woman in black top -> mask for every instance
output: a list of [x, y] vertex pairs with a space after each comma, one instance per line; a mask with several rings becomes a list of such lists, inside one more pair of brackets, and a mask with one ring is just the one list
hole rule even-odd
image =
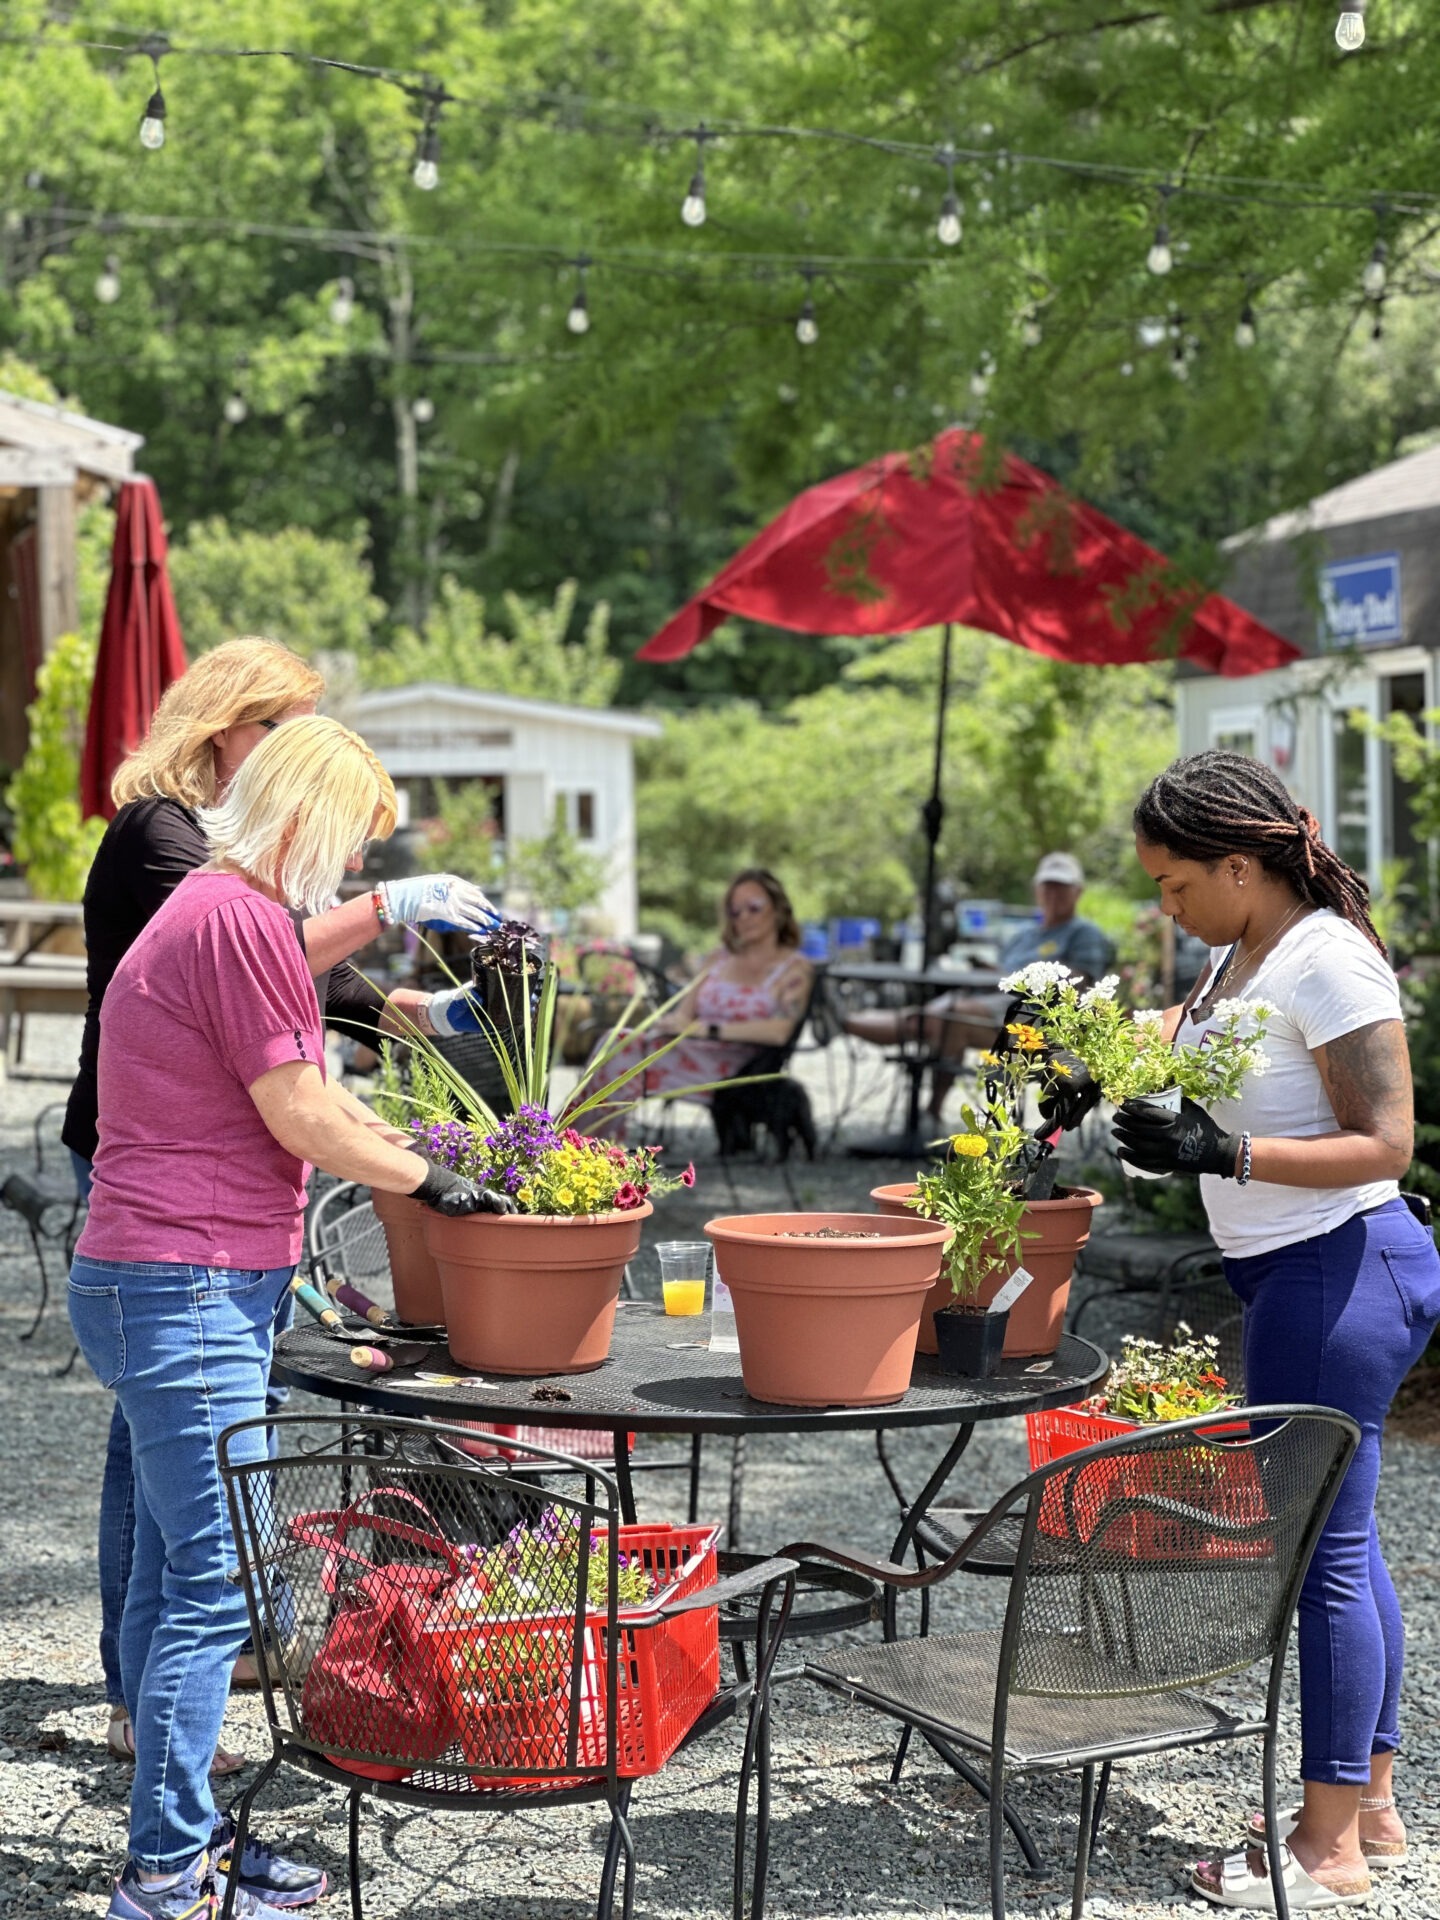
[[[282, 721], [313, 711], [324, 686], [320, 674], [288, 649], [268, 640], [246, 637], [206, 653], [163, 697], [145, 742], [119, 769], [111, 792], [120, 806], [95, 855], [84, 896], [88, 999], [79, 1066], [67, 1105], [63, 1134], [82, 1196], [87, 1194], [97, 1143], [97, 1064], [104, 993], [127, 949], [185, 875], [211, 858], [195, 809], [215, 803], [247, 755]], [[409, 1021], [426, 1032], [448, 1032], [446, 1008], [455, 993], [429, 995], [405, 988], [387, 998], [349, 966], [346, 957], [376, 937], [382, 923], [408, 922], [436, 929], [479, 932], [496, 917], [482, 892], [455, 876], [429, 875], [394, 882], [314, 918], [293, 917], [328, 1024], [377, 1044], [392, 1011], [396, 1033]], [[101, 1497], [99, 1543], [102, 1625], [100, 1648], [110, 1714], [107, 1747], [118, 1758], [133, 1759], [133, 1739], [120, 1685], [118, 1639], [133, 1550], [134, 1512], [129, 1433], [117, 1402], [111, 1426]], [[226, 1772], [242, 1762], [221, 1751], [215, 1764]]]

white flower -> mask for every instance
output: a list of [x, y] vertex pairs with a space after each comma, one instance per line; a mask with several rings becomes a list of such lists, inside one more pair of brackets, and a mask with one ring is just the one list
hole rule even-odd
[[1101, 1003], [1113, 1001], [1116, 997], [1119, 984], [1119, 976], [1112, 974], [1103, 977], [1097, 984], [1080, 996], [1079, 1003], [1081, 1007], [1090, 1007]]
[[1263, 1048], [1256, 1047], [1249, 1050], [1246, 1056], [1247, 1071], [1252, 1076], [1258, 1077], [1267, 1072], [1271, 1064], [1271, 1058]]
[[1225, 998], [1216, 1003], [1213, 1012], [1215, 1019], [1225, 1022], [1240, 1022], [1248, 1019], [1267, 1020], [1274, 1016], [1275, 1008], [1264, 1001], [1237, 998]]
[[999, 980], [999, 990], [1005, 994], [1019, 992], [1031, 995], [1044, 993], [1073, 979], [1070, 969], [1061, 962], [1036, 961]]
[[1157, 1029], [1161, 1027], [1165, 1018], [1164, 1011], [1160, 1009], [1145, 1009], [1137, 1011], [1134, 1015], [1134, 1024], [1138, 1027], [1150, 1029]]

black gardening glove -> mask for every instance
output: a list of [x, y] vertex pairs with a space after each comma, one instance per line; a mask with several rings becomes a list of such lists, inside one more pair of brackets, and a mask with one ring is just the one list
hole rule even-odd
[[411, 1196], [446, 1217], [457, 1218], [480, 1212], [495, 1214], [512, 1214], [519, 1211], [516, 1202], [507, 1195], [484, 1187], [443, 1167], [431, 1166], [424, 1180]]
[[1235, 1178], [1242, 1135], [1225, 1131], [1204, 1108], [1185, 1096], [1178, 1111], [1169, 1111], [1143, 1099], [1126, 1100], [1117, 1111], [1113, 1125], [1114, 1140], [1126, 1160], [1142, 1171], [1154, 1174], [1182, 1173], [1188, 1175], [1212, 1174], [1224, 1178]]
[[1049, 1052], [1044, 1063], [1045, 1089], [1039, 1101], [1039, 1114], [1048, 1127], [1068, 1131], [1078, 1126], [1101, 1100], [1101, 1089], [1083, 1062], [1067, 1050], [1056, 1048]]

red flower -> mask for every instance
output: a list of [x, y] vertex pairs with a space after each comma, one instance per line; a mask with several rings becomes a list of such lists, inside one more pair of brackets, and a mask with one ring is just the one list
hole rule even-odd
[[627, 1181], [619, 1189], [615, 1197], [614, 1205], [617, 1210], [632, 1210], [643, 1204], [643, 1195], [633, 1183]]
[[695, 1170], [693, 1162], [688, 1164], [680, 1176], [682, 1187], [693, 1188], [696, 1178]]
[[587, 1144], [583, 1136], [574, 1127], [569, 1127], [564, 1130], [562, 1138], [571, 1148], [579, 1148]]

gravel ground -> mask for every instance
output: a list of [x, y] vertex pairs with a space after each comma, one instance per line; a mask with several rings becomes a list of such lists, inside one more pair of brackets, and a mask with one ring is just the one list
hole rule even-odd
[[[0, 1351], [5, 1411], [0, 1440], [0, 1915], [103, 1913], [110, 1875], [123, 1852], [130, 1773], [105, 1757], [93, 1542], [109, 1400], [80, 1365], [59, 1379], [72, 1347], [61, 1301], [22, 1346], [36, 1297], [33, 1261], [15, 1215], [0, 1211]], [[925, 1751], [914, 1756], [898, 1789], [886, 1783], [892, 1742], [885, 1722], [799, 1683], [779, 1698], [770, 1908], [774, 1920], [848, 1914], [978, 1920], [987, 1913], [984, 1815], [977, 1798]], [[506, 1920], [576, 1920], [592, 1911], [606, 1823], [592, 1811], [466, 1819], [373, 1808], [364, 1822], [365, 1902], [372, 1917], [505, 1915]], [[1411, 1920], [1440, 1913], [1440, 1622], [1440, 1484], [1433, 1447], [1396, 1437], [1387, 1451], [1379, 1519], [1410, 1631], [1403, 1794], [1416, 1863], [1380, 1882], [1367, 1912]], [[1117, 1771], [1087, 1911], [1155, 1920], [1177, 1908], [1211, 1911], [1186, 1893], [1185, 1867], [1258, 1803], [1259, 1746], [1127, 1763]], [[738, 1737], [726, 1731], [638, 1787], [632, 1817], [640, 1864], [636, 1911], [648, 1920], [716, 1920], [728, 1910], [727, 1867]], [[744, 1489], [748, 1544], [831, 1534], [882, 1550], [893, 1535], [894, 1507], [864, 1435], [751, 1442]], [[1079, 1787], [1073, 1775], [1021, 1784], [1016, 1794], [1052, 1870], [1030, 1881], [1011, 1852], [1010, 1910], [1016, 1917], [1066, 1912]], [[344, 1878], [343, 1806], [338, 1794], [291, 1773], [267, 1789], [264, 1834]], [[732, 1208], [704, 1128], [675, 1142], [702, 1159], [700, 1186], [661, 1203], [649, 1239], [692, 1236], [706, 1217]], [[979, 1432], [963, 1466], [963, 1497], [980, 1505], [1026, 1470], [1023, 1428], [1017, 1421]], [[864, 1205], [868, 1186], [911, 1169], [833, 1157], [795, 1173], [805, 1206]], [[64, 1085], [28, 1078], [0, 1087], [0, 1175], [28, 1162], [31, 1119]], [[997, 1619], [1000, 1583], [958, 1579], [947, 1592], [941, 1620], [987, 1625]], [[64, 1074], [76, 1041], [72, 1023], [35, 1021], [26, 1047], [33, 1064]], [[225, 1742], [258, 1760], [268, 1746], [255, 1700], [237, 1695], [226, 1719]], [[724, 1516], [729, 1448], [708, 1446], [702, 1512]], [[760, 1169], [741, 1179], [743, 1206], [785, 1205], [775, 1171]], [[661, 1475], [640, 1482], [648, 1518], [679, 1512], [680, 1490]], [[940, 1435], [902, 1437], [898, 1452], [915, 1482], [940, 1443]], [[1293, 1777], [1296, 1727], [1292, 1684], [1284, 1771]], [[651, 1255], [639, 1274], [644, 1289], [659, 1289]], [[810, 1062], [823, 1107], [824, 1070]]]

